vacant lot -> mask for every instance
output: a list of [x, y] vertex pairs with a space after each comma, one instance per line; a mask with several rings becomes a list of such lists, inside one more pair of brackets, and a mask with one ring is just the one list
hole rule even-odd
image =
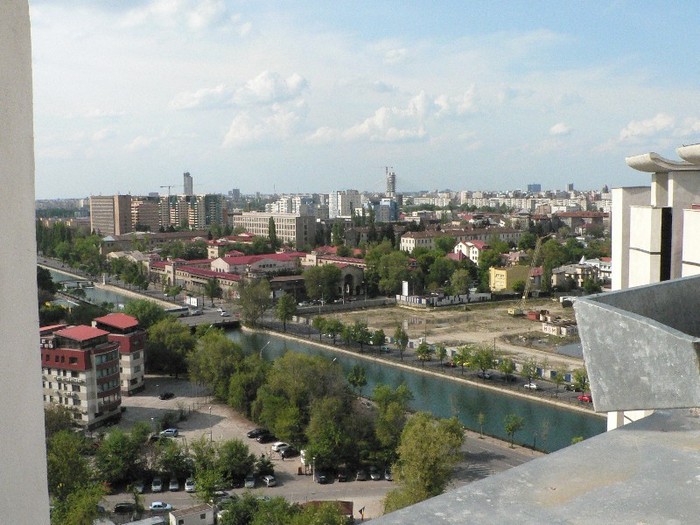
[[[508, 309], [514, 306], [513, 302], [488, 303], [474, 304], [468, 306], [433, 309], [412, 309], [401, 307], [393, 307], [370, 309], [331, 315], [340, 319], [345, 323], [365, 322], [371, 330], [383, 329], [387, 336], [392, 336], [397, 326], [402, 326], [412, 341], [425, 336], [429, 343], [443, 343], [450, 348], [470, 343], [495, 344], [499, 352], [516, 355], [528, 355], [534, 352], [538, 355], [548, 354], [554, 357], [556, 347], [572, 340], [548, 336], [541, 331], [541, 323], [531, 321], [524, 317], [514, 317], [508, 314]], [[563, 308], [559, 302], [548, 298], [529, 301], [526, 308], [534, 310], [548, 310], [552, 315], [567, 319], [574, 319], [574, 312], [572, 308]], [[567, 362], [571, 359], [557, 356], [555, 360], [561, 359]]]

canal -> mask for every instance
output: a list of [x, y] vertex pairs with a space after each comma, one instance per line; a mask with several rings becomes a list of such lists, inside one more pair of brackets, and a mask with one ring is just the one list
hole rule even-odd
[[[524, 428], [515, 435], [515, 442], [550, 452], [568, 446], [574, 437], [588, 438], [606, 431], [606, 421], [601, 417], [495, 391], [470, 384], [457, 382], [392, 366], [382, 362], [357, 358], [313, 345], [268, 334], [252, 334], [230, 329], [227, 334], [248, 352], [258, 351], [265, 346], [263, 356], [267, 359], [273, 359], [288, 351], [293, 351], [335, 359], [347, 375], [355, 364], [361, 364], [366, 370], [367, 384], [363, 389], [363, 395], [370, 395], [377, 384], [386, 384], [395, 387], [404, 382], [415, 396], [411, 404], [412, 410], [429, 412], [439, 417], [457, 417], [461, 423], [471, 430], [480, 431], [479, 414], [484, 413], [483, 432], [502, 439], [509, 439], [504, 429], [504, 417], [509, 414], [516, 414], [524, 418]], [[108, 302], [115, 305], [127, 303], [131, 298], [97, 288], [86, 288], [85, 292], [88, 299], [97, 304]], [[51, 269], [53, 281], [75, 280], [72, 276]]]
[[252, 333], [230, 330], [227, 334], [248, 352], [262, 352], [264, 359], [273, 360], [288, 351], [293, 351], [335, 359], [347, 376], [354, 365], [361, 364], [366, 370], [367, 384], [363, 389], [363, 395], [370, 395], [377, 384], [386, 384], [395, 387], [404, 382], [415, 396], [410, 406], [413, 410], [430, 412], [436, 416], [445, 418], [456, 416], [463, 425], [472, 430], [479, 432], [479, 414], [484, 413], [483, 432], [505, 440], [509, 439], [504, 429], [504, 417], [509, 414], [516, 414], [524, 418], [524, 428], [515, 435], [515, 442], [549, 452], [568, 446], [574, 437], [588, 438], [606, 431], [606, 421], [602, 417], [559, 407], [469, 384], [457, 382], [392, 366], [382, 362], [357, 358], [296, 340], [291, 340], [266, 333]]

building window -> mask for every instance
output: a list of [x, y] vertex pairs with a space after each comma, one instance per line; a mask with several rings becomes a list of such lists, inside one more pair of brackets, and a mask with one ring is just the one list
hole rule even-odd
[[76, 357], [69, 357], [69, 364], [77, 364], [78, 362], [78, 358]]

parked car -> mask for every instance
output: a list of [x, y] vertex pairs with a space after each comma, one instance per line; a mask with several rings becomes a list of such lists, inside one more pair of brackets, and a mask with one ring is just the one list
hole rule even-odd
[[289, 458], [299, 455], [299, 452], [295, 447], [291, 446], [287, 446], [289, 447], [285, 447], [281, 448], [279, 452], [282, 458], [286, 459]]
[[263, 483], [268, 487], [272, 487], [276, 485], [276, 480], [274, 476], [272, 475], [264, 475], [262, 479]]
[[393, 481], [393, 476], [390, 468], [386, 468], [384, 472], [384, 479], [387, 481]]
[[144, 492], [144, 481], [142, 480], [137, 480], [133, 485], [133, 490], [137, 492], [139, 494], [143, 494]]
[[483, 372], [481, 371], [477, 373], [477, 377], [484, 379], [491, 379], [492, 377], [492, 375], [488, 372]]
[[177, 478], [174, 477], [170, 479], [169, 486], [169, 490], [172, 491], [178, 491], [180, 487], [179, 482]]
[[583, 394], [578, 396], [578, 400], [582, 402], [591, 403], [592, 401], [592, 396], [589, 394]]
[[167, 400], [171, 399], [175, 397], [174, 393], [170, 392], [163, 392], [159, 395], [159, 399], [163, 400]]
[[151, 491], [155, 493], [161, 492], [163, 489], [162, 479], [159, 477], [155, 477], [152, 481], [151, 487]]
[[527, 383], [523, 385], [524, 387], [525, 388], [533, 390], [537, 390], [538, 388], [537, 384], [533, 383]]
[[178, 435], [178, 429], [176, 428], [169, 428], [160, 432], [160, 436], [163, 437], [177, 437]]
[[120, 502], [115, 504], [113, 512], [116, 514], [132, 514], [135, 512], [136, 508], [135, 504], [132, 502]]
[[366, 471], [361, 469], [360, 471], [359, 469], [356, 475], [356, 481], [366, 481], [368, 478], [367, 472]]
[[256, 440], [259, 443], [264, 444], [274, 442], [277, 440], [277, 437], [272, 434], [267, 433], [269, 434], [263, 434], [257, 437]]
[[348, 479], [347, 473], [343, 470], [340, 470], [337, 474], [337, 475], [336, 479], [340, 482], [346, 482]]
[[220, 311], [220, 316], [223, 317], [230, 317], [230, 314], [226, 311], [222, 311], [221, 313]]
[[382, 476], [378, 468], [374, 466], [370, 466], [369, 473], [371, 480], [379, 480], [383, 477]]
[[150, 510], [154, 512], [165, 511], [169, 511], [173, 509], [172, 505], [161, 501], [155, 501], [150, 504], [149, 509]]
[[256, 438], [264, 434], [269, 434], [269, 430], [259, 427], [246, 432], [248, 433], [246, 434], [248, 438]]
[[316, 474], [316, 482], [320, 484], [324, 484], [329, 483], [330, 479], [328, 475], [323, 471], [317, 471]]
[[247, 474], [245, 478], [244, 483], [244, 487], [250, 489], [254, 488], [255, 486], [255, 478], [254, 474]]
[[280, 452], [280, 449], [285, 448], [290, 446], [288, 443], [279, 441], [272, 444], [271, 449], [276, 452]]
[[190, 493], [192, 493], [196, 491], [195, 481], [192, 477], [186, 479], [184, 489], [185, 487], [185, 492]]

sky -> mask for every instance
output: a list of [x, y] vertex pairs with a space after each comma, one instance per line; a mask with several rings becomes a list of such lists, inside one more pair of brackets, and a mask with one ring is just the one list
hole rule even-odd
[[581, 190], [650, 184], [649, 175], [627, 168], [624, 157], [653, 151], [676, 160], [675, 148], [700, 141], [700, 73], [696, 65], [700, 50], [694, 1], [551, 1], [447, 0], [435, 1], [185, 0], [29, 0], [32, 25], [36, 175], [36, 196], [40, 199], [122, 194], [182, 192], [183, 172], [193, 175], [195, 193], [225, 193], [236, 187], [244, 193], [303, 193], [350, 189], [384, 192], [386, 166], [396, 172], [398, 193], [431, 190], [517, 190], [537, 182], [545, 189], [564, 189], [569, 182]]

